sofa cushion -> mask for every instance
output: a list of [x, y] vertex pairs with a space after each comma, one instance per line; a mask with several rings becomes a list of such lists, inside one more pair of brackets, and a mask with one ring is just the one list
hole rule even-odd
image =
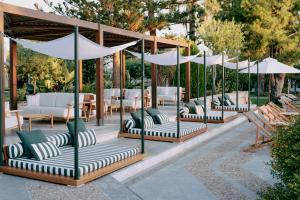
[[74, 105], [74, 94], [70, 93], [57, 93], [56, 96], [55, 103], [55, 107], [60, 107], [67, 108], [69, 104], [70, 105]]
[[24, 149], [24, 156], [30, 158], [34, 157], [33, 156], [30, 150], [30, 145], [33, 144], [44, 142], [45, 142], [49, 141], [47, 139], [41, 130], [34, 130], [32, 131], [17, 131], [17, 134], [22, 142]]
[[41, 114], [41, 109], [42, 111], [44, 107], [38, 106], [26, 106], [21, 110], [23, 110], [22, 113], [27, 114]]
[[169, 93], [169, 88], [167, 87], [159, 87], [158, 90], [158, 95], [168, 95]]
[[30, 144], [29, 147], [31, 152], [35, 159], [41, 161], [49, 158], [58, 156], [62, 154], [60, 150], [58, 148], [53, 142], [49, 141], [45, 142], [43, 142], [34, 144]]
[[167, 94], [169, 95], [158, 95], [158, 98], [161, 98], [165, 100], [166, 101], [176, 101], [177, 100], [175, 95], [171, 95]]
[[[116, 96], [115, 94], [116, 90], [114, 89], [104, 89], [104, 99], [111, 99], [111, 97]], [[119, 96], [119, 95], [120, 94], [116, 95]]]
[[39, 94], [40, 96], [40, 106], [45, 107], [55, 107], [56, 101], [56, 93], [41, 93]]
[[26, 98], [27, 106], [37, 106], [36, 99], [36, 95], [26, 95]]
[[139, 90], [133, 89], [129, 89], [125, 91], [125, 99], [135, 99], [139, 97], [140, 97], [141, 92]]
[[[57, 117], [66, 118], [68, 113], [68, 109], [63, 107], [41, 107], [40, 112], [40, 114], [51, 114], [55, 117]], [[70, 115], [72, 115], [73, 111], [73, 109], [70, 109]]]

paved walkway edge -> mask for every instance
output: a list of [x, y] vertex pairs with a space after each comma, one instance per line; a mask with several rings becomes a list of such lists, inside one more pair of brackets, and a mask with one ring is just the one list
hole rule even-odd
[[126, 180], [155, 166], [170, 159], [171, 159], [181, 153], [183, 153], [196, 146], [217, 136], [222, 134], [240, 124], [246, 121], [247, 119], [245, 116], [241, 115], [240, 117], [217, 128], [210, 130], [205, 133], [200, 135], [185, 142], [179, 144], [165, 151], [150, 157], [146, 157], [145, 160], [142, 161], [113, 173], [112, 176], [114, 178], [120, 182], [126, 181]]

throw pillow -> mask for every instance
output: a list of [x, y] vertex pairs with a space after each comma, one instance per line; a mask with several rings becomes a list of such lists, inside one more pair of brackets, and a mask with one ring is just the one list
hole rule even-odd
[[[152, 117], [150, 116], [145, 116], [144, 121], [144, 129], [149, 129], [153, 127], [154, 126], [154, 122]], [[139, 121], [140, 125], [142, 124], [142, 120], [140, 117]], [[141, 125], [140, 128], [142, 127]]]
[[82, 132], [79, 132], [78, 137], [78, 146], [79, 148], [88, 146], [93, 145], [95, 145], [97, 141], [96, 142], [96, 138], [95, 131], [92, 129], [88, 130]]
[[224, 94], [226, 95], [224, 96], [226, 100], [229, 100], [231, 105], [235, 105], [235, 103], [233, 102], [228, 94]]
[[[69, 132], [71, 136], [71, 142], [72, 146], [74, 146], [74, 142], [75, 126], [74, 128], [75, 124], [75, 121], [70, 121], [72, 122], [68, 122], [67, 125]], [[84, 120], [79, 119], [77, 122], [78, 129], [78, 133], [81, 132], [83, 132], [87, 130], [83, 121]]]
[[24, 152], [24, 151], [23, 147], [21, 143], [15, 143], [17, 144], [12, 144], [8, 146], [8, 157], [11, 158], [17, 158], [22, 156]]
[[[136, 128], [141, 128], [140, 119], [142, 117], [142, 113], [141, 110], [138, 110], [138, 111], [131, 113], [130, 113], [136, 124]], [[148, 116], [147, 112], [144, 112], [146, 118], [147, 115]]]
[[157, 120], [159, 124], [164, 124], [168, 122], [169, 122], [169, 118], [166, 114], [162, 113], [161, 114], [157, 114], [154, 118], [156, 119], [156, 122]]
[[125, 129], [127, 130], [135, 127], [136, 124], [135, 123], [134, 119], [127, 119], [125, 122]]
[[217, 98], [213, 100], [214, 107], [215, 106], [220, 106], [221, 104], [220, 100]]
[[156, 120], [155, 116], [159, 114], [161, 114], [161, 112], [157, 109], [153, 108], [149, 108], [145, 111], [153, 118], [153, 120], [155, 124], [159, 124], [160, 123]]
[[184, 105], [189, 109], [189, 113], [192, 114], [196, 114], [196, 109], [195, 108], [196, 104], [192, 102], [189, 102]]
[[182, 116], [186, 114], [189, 114], [189, 109], [186, 107], [180, 107], [179, 112], [181, 117]]
[[203, 114], [204, 113], [203, 109], [201, 105], [197, 105], [195, 108], [196, 112], [196, 114]]
[[36, 160], [40, 160], [38, 161], [44, 160], [49, 158], [58, 156], [62, 154], [60, 150], [58, 148], [54, 143], [49, 141], [50, 142], [45, 142], [33, 144], [32, 143], [29, 147], [31, 152]]
[[30, 150], [30, 145], [33, 144], [45, 142], [49, 141], [47, 139], [41, 130], [34, 130], [30, 132], [28, 131], [17, 131], [17, 134], [22, 142], [24, 150], [24, 154], [23, 154], [25, 157], [32, 158], [33, 156]]
[[196, 105], [201, 105], [203, 109], [204, 107], [204, 101], [199, 99], [195, 100], [194, 101]]

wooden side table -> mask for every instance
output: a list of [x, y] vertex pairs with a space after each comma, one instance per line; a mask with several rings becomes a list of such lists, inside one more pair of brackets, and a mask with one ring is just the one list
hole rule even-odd
[[29, 131], [33, 130], [32, 129], [32, 120], [50, 120], [51, 124], [51, 128], [53, 128], [54, 124], [53, 126], [53, 114], [25, 114], [24, 116], [23, 114], [23, 119], [26, 120], [28, 120], [29, 124]]

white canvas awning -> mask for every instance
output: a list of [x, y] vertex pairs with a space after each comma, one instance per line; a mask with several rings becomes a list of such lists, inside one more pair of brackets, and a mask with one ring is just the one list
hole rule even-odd
[[[50, 41], [44, 42], [39, 42], [28, 40], [16, 39], [10, 38], [20, 44], [24, 47], [43, 54], [54, 57], [64, 59], [70, 60], [74, 60], [74, 33], [61, 38]], [[94, 42], [79, 34], [78, 35], [78, 60], [84, 60], [100, 58], [110, 55], [131, 46], [135, 45], [139, 41], [135, 41], [121, 45], [113, 47], [105, 47], [98, 44]]]
[[[222, 64], [222, 54], [217, 55], [207, 56], [206, 57], [206, 66], [218, 65]], [[196, 58], [192, 60], [192, 62], [200, 64], [204, 64], [204, 58], [203, 56], [201, 57], [196, 57]], [[224, 60], [226, 61], [228, 58], [228, 56], [224, 55]]]
[[[297, 69], [289, 66], [285, 64], [280, 62], [275, 59], [269, 57], [269, 58], [264, 59], [263, 61], [258, 63], [258, 73], [261, 74], [274, 74], [291, 73], [300, 73], [300, 70]], [[256, 74], [257, 72], [257, 65], [255, 65], [250, 68], [250, 73]], [[248, 73], [248, 69], [243, 69], [245, 70], [240, 71], [240, 73]]]
[[[144, 54], [144, 60], [151, 63], [163, 66], [170, 66], [177, 65], [177, 52], [178, 51], [174, 50], [172, 51], [171, 51], [159, 54]], [[199, 55], [197, 54], [198, 55], [188, 56], [180, 56], [179, 58], [180, 64], [188, 62], [192, 60]], [[141, 54], [135, 52], [129, 51], [127, 51], [133, 55], [138, 58], [141, 58]]]
[[[238, 68], [239, 70], [243, 69], [248, 68], [248, 60], [246, 60], [238, 62]], [[236, 69], [237, 65], [237, 63], [231, 62], [224, 62], [224, 67], [228, 68], [229, 69]], [[250, 62], [250, 67], [254, 65], [256, 63], [254, 62]]]

